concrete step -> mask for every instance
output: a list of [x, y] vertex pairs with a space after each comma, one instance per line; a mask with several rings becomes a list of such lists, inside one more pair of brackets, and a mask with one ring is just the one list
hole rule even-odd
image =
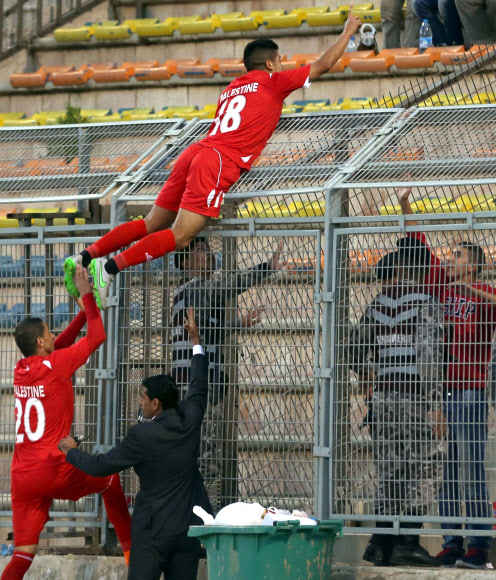
[[446, 580], [488, 580], [495, 572], [487, 571], [452, 569], [429, 569], [386, 567], [381, 568], [365, 566], [347, 566], [335, 565], [331, 574], [331, 580], [431, 580], [435, 579]]
[[[53, 555], [49, 556], [37, 556], [24, 580], [66, 580], [78, 578], [85, 578], [93, 580], [127, 580], [127, 568], [122, 557], [89, 556], [68, 555], [64, 556]], [[329, 580], [430, 580], [434, 579], [449, 580], [487, 580], [491, 572], [483, 571], [448, 569], [422, 569], [393, 567], [383, 568], [378, 568], [371, 566], [352, 566], [335, 563]], [[207, 580], [206, 560], [201, 560], [197, 580]], [[0, 574], [4, 569], [11, 558], [0, 558]]]

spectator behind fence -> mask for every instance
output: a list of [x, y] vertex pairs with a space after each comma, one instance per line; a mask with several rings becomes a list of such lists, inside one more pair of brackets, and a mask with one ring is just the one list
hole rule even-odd
[[200, 455], [200, 470], [204, 478], [212, 501], [216, 496], [220, 498], [220, 479], [222, 471], [222, 428], [224, 417], [224, 408], [223, 399], [229, 380], [224, 364], [223, 348], [226, 344], [226, 339], [239, 328], [247, 328], [259, 322], [263, 308], [250, 309], [244, 316], [228, 321], [228, 303], [253, 286], [260, 283], [284, 264], [279, 262], [282, 241], [270, 260], [251, 269], [221, 274], [215, 272], [215, 257], [206, 239], [197, 236], [184, 251], [174, 253], [175, 266], [181, 270], [184, 276], [173, 297], [172, 320], [173, 331], [172, 342], [172, 375], [180, 388], [189, 384], [189, 374], [191, 362], [191, 348], [184, 336], [183, 323], [185, 313], [190, 307], [194, 307], [199, 327], [203, 333], [206, 352], [209, 362], [209, 403], [203, 428]]
[[462, 25], [456, 5], [455, 0], [412, 0], [414, 10], [417, 16], [420, 21], [427, 20], [431, 26], [434, 46], [440, 46], [463, 45], [464, 41], [462, 30]]
[[[378, 272], [378, 277], [386, 281], [380, 292], [366, 310], [359, 324], [350, 334], [350, 366], [360, 377], [367, 376], [370, 362], [373, 369], [374, 382], [369, 411], [373, 418], [372, 433], [377, 484], [374, 501], [375, 514], [379, 516], [424, 516], [435, 499], [441, 476], [442, 448], [445, 426], [442, 409], [443, 361], [444, 348], [443, 315], [440, 301], [424, 292], [420, 285], [424, 278], [430, 261], [430, 252], [408, 240]], [[439, 562], [419, 544], [419, 534], [408, 534], [407, 530], [422, 528], [422, 523], [401, 521], [400, 525], [405, 535], [373, 534], [363, 557], [377, 565], [414, 565], [424, 567], [439, 566]], [[392, 528], [392, 521], [378, 520], [377, 528]]]
[[145, 421], [132, 427], [120, 444], [104, 454], [91, 455], [80, 450], [72, 437], [66, 437], [59, 442], [59, 449], [66, 454], [66, 461], [85, 473], [103, 477], [133, 467], [140, 479], [140, 490], [137, 495], [131, 523], [132, 538], [128, 580], [160, 580], [163, 572], [168, 580], [196, 580], [201, 548], [198, 538], [189, 538], [187, 534], [190, 525], [198, 525], [203, 522], [192, 511], [195, 504], [212, 513], [205, 487], [197, 466], [200, 432], [208, 397], [208, 362], [200, 342], [200, 337], [191, 308], [184, 322], [184, 327], [193, 345], [190, 387], [185, 401], [178, 402], [178, 391], [171, 376], [161, 375], [146, 378], [141, 388], [140, 402]]
[[[488, 409], [485, 389], [488, 378], [488, 368], [491, 357], [491, 345], [496, 328], [496, 291], [486, 284], [476, 281], [485, 264], [485, 253], [479, 245], [465, 242], [451, 248], [444, 267], [436, 256], [432, 254], [432, 264], [425, 282], [426, 290], [438, 297], [444, 306], [444, 315], [447, 328], [447, 341], [448, 361], [444, 394], [444, 405], [448, 428], [448, 448], [442, 484], [438, 499], [439, 511], [444, 529], [462, 529], [462, 524], [449, 522], [448, 517], [462, 517], [461, 502], [465, 500], [465, 514], [467, 518], [492, 518], [487, 488], [484, 463], [487, 434]], [[443, 566], [454, 566], [473, 569], [484, 569], [491, 566], [488, 555], [489, 536], [469, 536], [468, 550], [464, 555], [462, 535], [450, 536], [445, 535], [443, 549], [437, 556]], [[413, 214], [409, 199], [410, 187], [399, 191], [399, 199], [403, 214]], [[490, 530], [491, 524], [466, 523], [465, 530]], [[418, 238], [425, 244], [425, 234], [417, 234]], [[413, 219], [408, 222], [416, 226], [417, 221]]]
[[405, 21], [405, 29], [402, 37], [401, 33], [403, 14], [403, 0], [382, 0], [380, 5], [382, 26], [384, 38], [383, 48], [387, 49], [403, 47], [419, 47], [419, 37], [420, 23], [413, 9], [412, 0], [407, 0], [407, 9]]
[[481, 44], [491, 44], [496, 42], [496, 0], [455, 0], [457, 9], [465, 32], [468, 47]]

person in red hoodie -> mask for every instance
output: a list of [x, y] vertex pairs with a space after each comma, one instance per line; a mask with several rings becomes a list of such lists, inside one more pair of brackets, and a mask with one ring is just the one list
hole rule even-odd
[[[79, 266], [76, 272], [76, 282], [84, 308], [66, 329], [56, 339], [42, 319], [30, 317], [19, 323], [14, 334], [16, 343], [24, 357], [17, 363], [14, 373], [16, 436], [11, 472], [11, 491], [15, 550], [11, 560], [1, 576], [1, 580], [17, 580], [23, 578], [35, 556], [40, 534], [49, 518], [49, 510], [53, 499], [76, 501], [89, 494], [101, 492], [109, 519], [113, 524], [127, 560], [131, 542], [131, 519], [118, 474], [107, 477], [93, 478], [65, 462], [65, 454], [58, 450], [58, 441], [70, 432], [74, 413], [74, 391], [71, 377], [103, 343], [106, 337], [100, 312], [95, 302], [86, 271]], [[73, 343], [87, 320], [87, 336]]]
[[[452, 248], [444, 265], [434, 253], [430, 271], [425, 281], [426, 289], [444, 304], [445, 325], [448, 329], [446, 344], [448, 359], [446, 370], [444, 400], [444, 413], [448, 424], [447, 459], [443, 466], [443, 481], [438, 496], [439, 513], [443, 519], [442, 528], [447, 529], [461, 529], [463, 525], [450, 523], [448, 517], [461, 517], [461, 502], [465, 501], [466, 530], [490, 530], [491, 524], [470, 523], [471, 518], [492, 518], [487, 488], [484, 464], [487, 433], [488, 404], [486, 397], [486, 389], [493, 337], [496, 330], [496, 290], [483, 282], [478, 282], [478, 277], [485, 265], [485, 252], [478, 244], [462, 242]], [[489, 536], [468, 536], [468, 551], [464, 553], [462, 535], [445, 535], [443, 549], [437, 556], [442, 566], [476, 569], [493, 569], [488, 557]], [[399, 201], [403, 214], [413, 214], [409, 199], [411, 188], [405, 188], [399, 191]], [[427, 246], [425, 234], [410, 234], [418, 238]], [[409, 224], [417, 225], [416, 220], [409, 219]]]

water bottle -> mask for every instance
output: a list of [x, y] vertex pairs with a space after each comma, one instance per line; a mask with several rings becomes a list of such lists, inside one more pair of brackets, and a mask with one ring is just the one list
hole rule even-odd
[[355, 40], [355, 36], [352, 36], [349, 41], [347, 47], [346, 51], [349, 52], [354, 52], [357, 50], [357, 46]]
[[424, 19], [420, 28], [419, 39], [419, 47], [420, 53], [423, 53], [427, 48], [432, 47], [432, 32], [431, 28], [427, 19]]
[[8, 554], [10, 556], [12, 556], [15, 550], [15, 545], [13, 544], [9, 544], [7, 548]]
[[12, 545], [7, 546], [6, 544], [0, 544], [0, 556], [10, 556], [13, 554], [14, 550], [14, 546]]

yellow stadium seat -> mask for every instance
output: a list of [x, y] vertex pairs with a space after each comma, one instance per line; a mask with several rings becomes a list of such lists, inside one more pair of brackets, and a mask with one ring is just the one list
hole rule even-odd
[[282, 217], [282, 212], [288, 213], [285, 205], [277, 202], [246, 202], [237, 208], [238, 218], [245, 218], [254, 217], [265, 218]]
[[202, 22], [202, 18], [197, 15], [192, 16], [176, 18], [176, 29], [183, 34], [190, 34], [196, 32], [189, 32], [189, 25], [193, 25], [192, 27], [193, 31], [195, 29], [195, 25]]
[[142, 107], [144, 108], [124, 109], [119, 109], [118, 113], [120, 113], [123, 121], [127, 121], [136, 120], [131, 118], [135, 115], [144, 115], [144, 116], [148, 115], [153, 114], [153, 108], [149, 107]]
[[213, 119], [217, 110], [217, 104], [208, 104], [204, 106], [203, 111], [205, 111], [208, 113], [207, 118], [209, 118]]
[[54, 31], [54, 37], [57, 42], [84, 42], [89, 40], [94, 34], [94, 26], [89, 25], [77, 28], [59, 28]]
[[278, 28], [299, 27], [303, 21], [307, 19], [308, 14], [322, 14], [328, 12], [328, 6], [322, 6], [320, 7], [315, 7], [299, 8], [292, 10], [290, 14], [286, 14], [278, 16], [267, 16], [264, 20], [264, 26], [267, 28]]
[[203, 20], [184, 22], [179, 22], [178, 27], [179, 30], [182, 35], [198, 34], [205, 33], [210, 33], [214, 32], [216, 20], [215, 22], [212, 18], [207, 18]]
[[209, 114], [208, 111], [200, 110], [195, 110], [197, 111], [189, 112], [181, 112], [183, 113], [178, 112], [173, 115], [174, 118], [183, 118], [187, 120], [190, 120], [194, 118], [203, 119], [207, 119]]
[[135, 121], [152, 120], [170, 118], [163, 113], [152, 113], [150, 114], [132, 114], [130, 118], [131, 119], [122, 119], [125, 120]]
[[81, 113], [80, 111], [81, 116], [86, 117], [93, 117], [100, 116], [98, 117], [106, 116], [111, 114], [111, 109], [81, 109]]
[[118, 122], [123, 120], [121, 114], [117, 113], [112, 114], [103, 116], [98, 115], [94, 116], [88, 116], [88, 122], [90, 123], [113, 122]]
[[475, 98], [474, 96], [473, 98], [474, 102], [478, 102], [475, 100], [477, 99], [479, 103], [484, 104], [488, 104], [496, 102], [496, 93], [478, 93]]
[[[165, 112], [169, 118], [178, 117], [182, 117], [186, 114], [193, 114], [198, 112], [198, 108], [195, 106], [179, 106], [175, 107], [171, 107], [167, 108]], [[194, 116], [190, 118], [192, 118], [196, 115], [192, 115]]]
[[374, 100], [370, 97], [357, 97], [355, 98], [346, 98], [338, 99], [335, 104], [340, 106], [342, 110], [361, 109], [364, 107], [368, 107]]
[[109, 26], [101, 25], [95, 27], [95, 37], [100, 40], [123, 39], [130, 38], [131, 34], [136, 33], [137, 27], [151, 25], [160, 23], [158, 18], [146, 18], [144, 19], [135, 19], [125, 20], [122, 24]]
[[294, 202], [288, 205], [289, 214], [293, 216], [304, 217], [310, 217], [321, 216], [325, 214], [325, 201], [315, 201], [313, 202]]
[[[353, 4], [353, 12], [356, 13], [360, 11], [361, 12], [374, 9], [374, 4], [372, 3], [364, 3], [362, 4]], [[343, 13], [344, 17], [347, 18], [350, 9], [350, 5], [340, 5], [337, 10], [338, 10]]]
[[25, 118], [25, 113], [21, 112], [17, 113], [0, 113], [0, 121], [11, 120], [19, 120]]
[[362, 23], [381, 23], [381, 14], [380, 9], [354, 10], [354, 14], [359, 17]]
[[286, 10], [279, 10], [253, 11], [248, 17], [238, 18], [224, 18], [221, 22], [221, 28], [225, 31], [237, 31], [256, 30], [259, 26], [263, 24], [265, 18], [269, 16], [284, 15]]
[[15, 127], [30, 126], [34, 126], [38, 125], [37, 119], [29, 118], [27, 119], [5, 119], [3, 122], [3, 126], [6, 127]]
[[282, 110], [282, 114], [293, 114], [302, 112], [302, 107], [293, 105], [289, 105], [291, 106], [284, 106]]
[[316, 13], [308, 13], [306, 19], [308, 26], [338, 26], [343, 24], [345, 20], [345, 17], [341, 11], [337, 10], [334, 10], [330, 12]]
[[141, 37], [172, 36], [175, 30], [177, 30], [178, 23], [176, 18], [168, 17], [164, 22], [141, 24], [136, 24], [136, 34]]

